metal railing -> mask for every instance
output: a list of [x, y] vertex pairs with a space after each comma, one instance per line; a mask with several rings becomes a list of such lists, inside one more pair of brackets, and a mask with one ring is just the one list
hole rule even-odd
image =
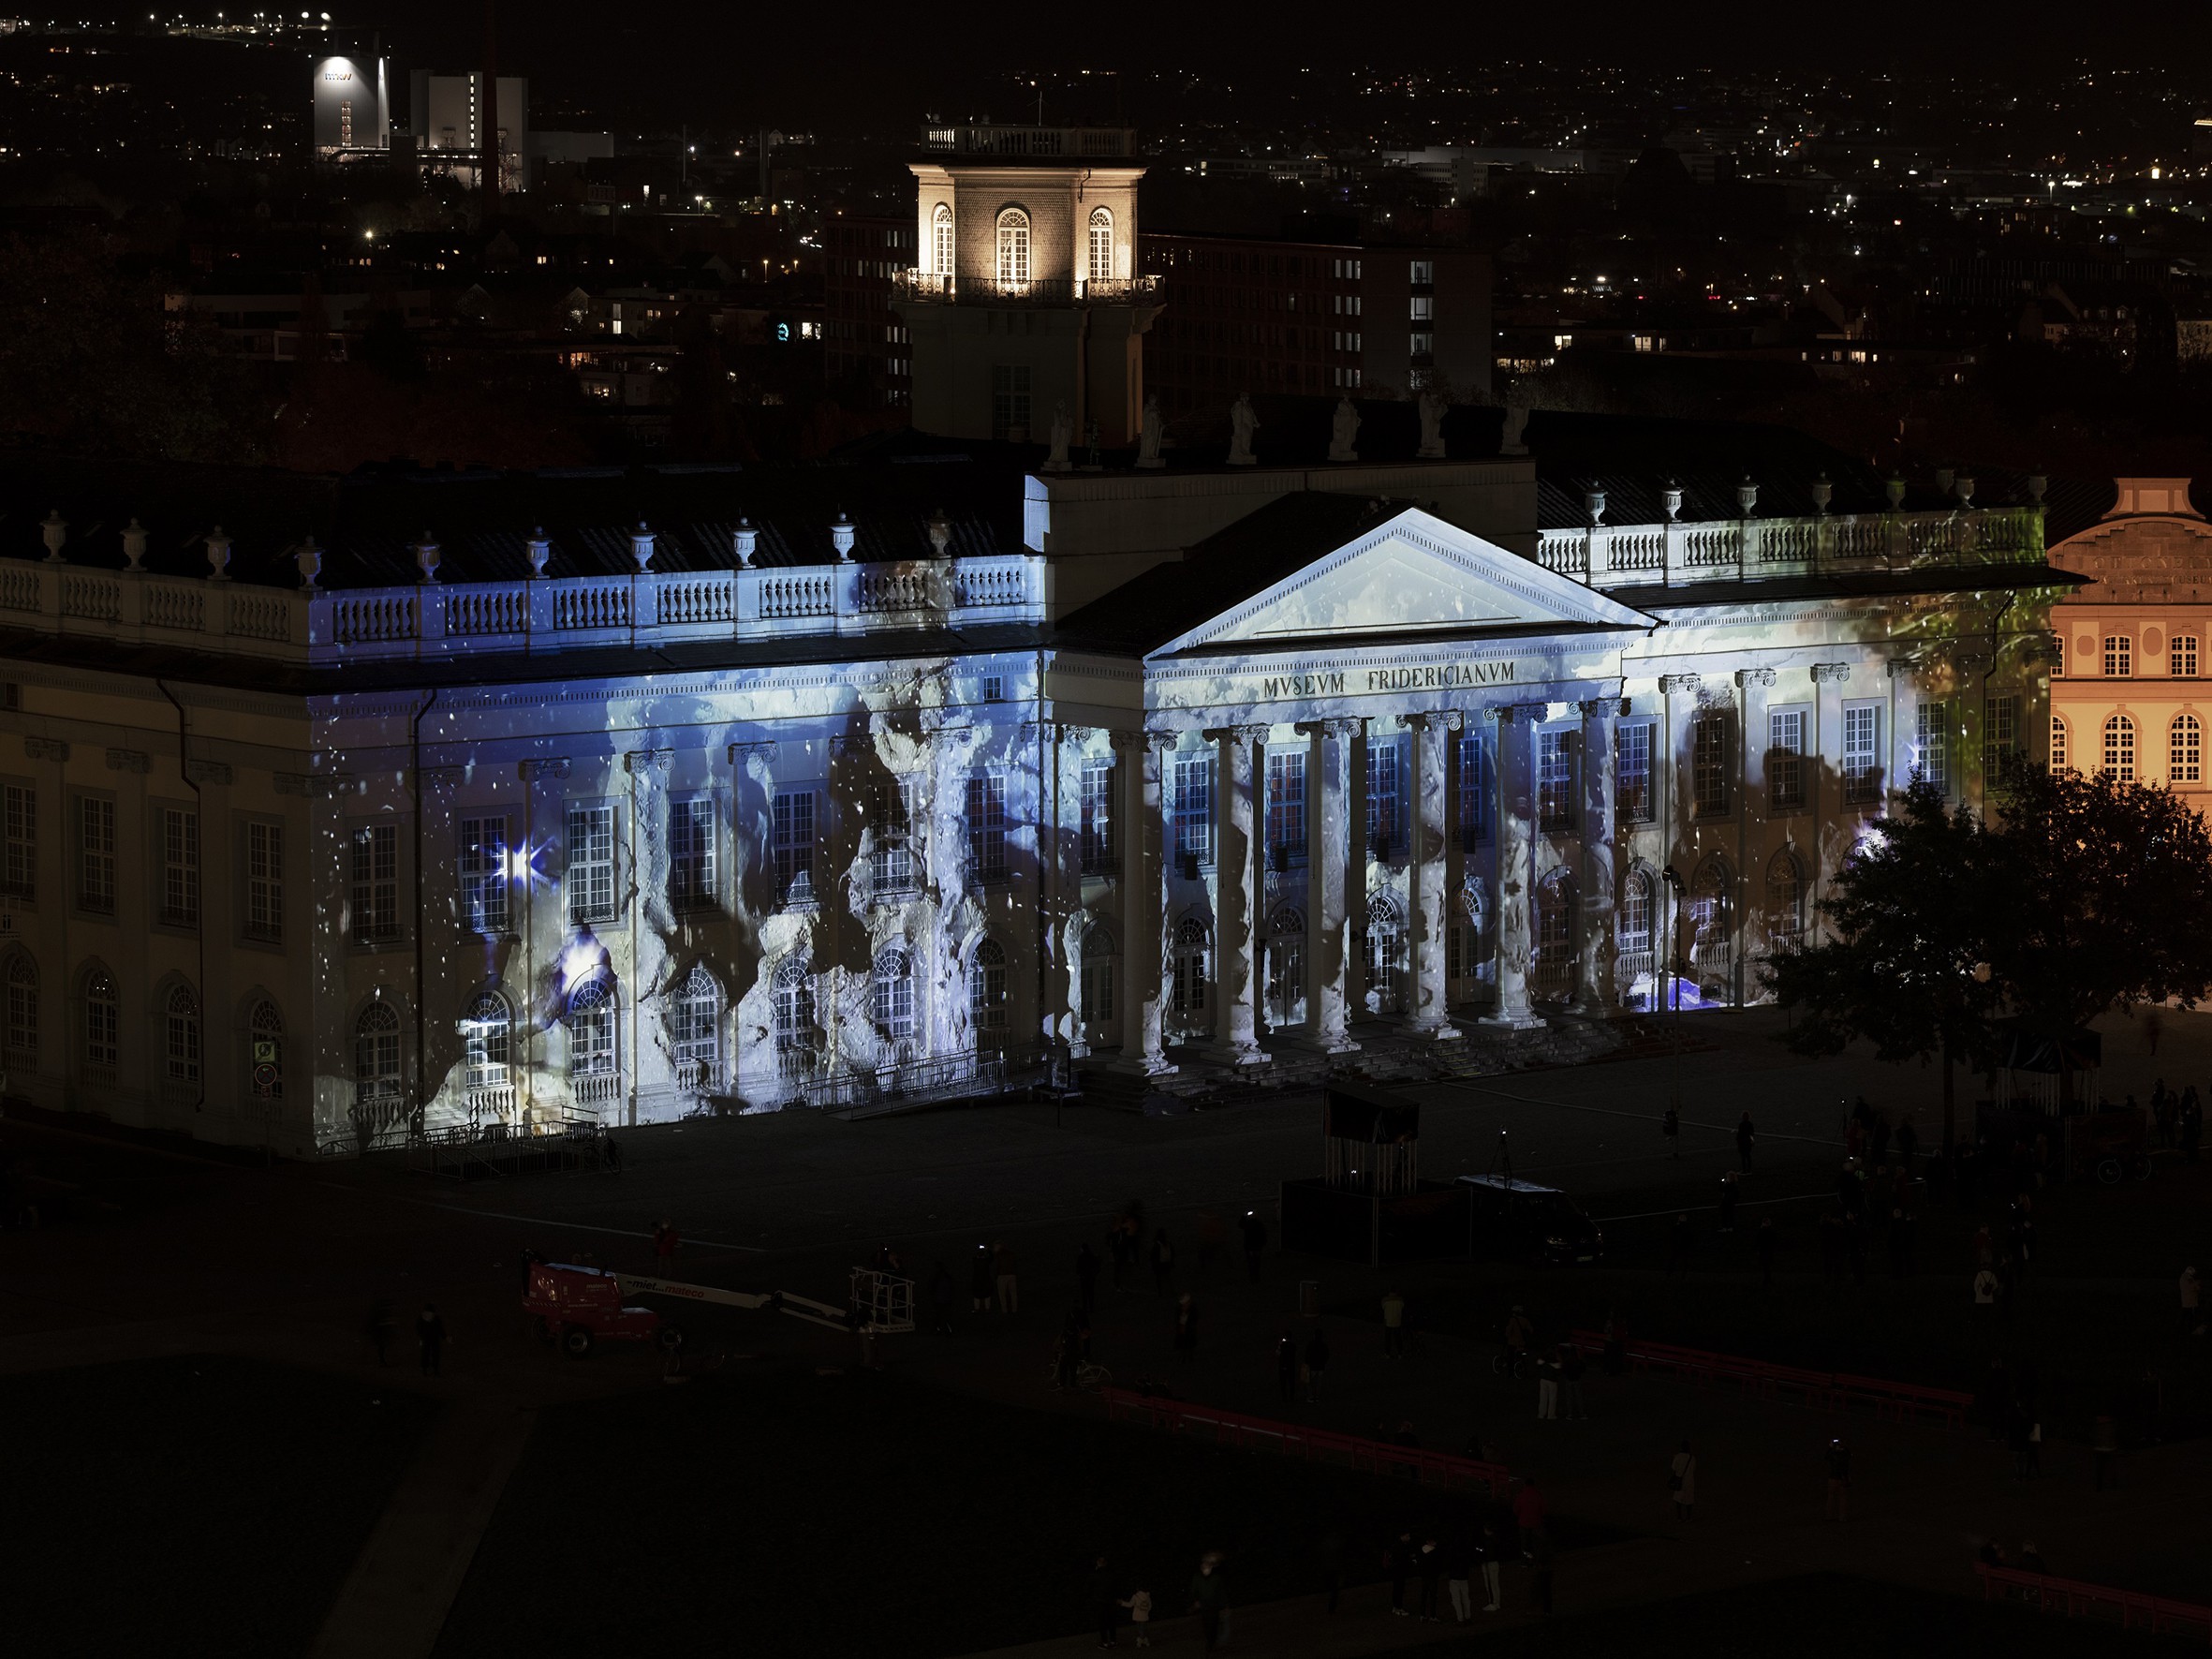
[[872, 1068], [846, 1068], [802, 1078], [786, 1078], [787, 1104], [859, 1114], [899, 1109], [934, 1101], [1003, 1094], [1045, 1080], [1049, 1073], [1049, 1050], [1038, 1045], [1020, 1049], [996, 1049], [913, 1059]]
[[1016, 282], [978, 274], [956, 275], [909, 269], [893, 276], [893, 299], [952, 304], [1004, 305], [1056, 305], [1146, 303], [1162, 292], [1161, 277], [1154, 274], [1117, 278], [1040, 277]]
[[1540, 532], [1537, 560], [1546, 570], [1600, 589], [1728, 581], [1767, 581], [1811, 574], [1874, 573], [1928, 568], [2041, 563], [2045, 555], [2041, 508], [1960, 508], [1954, 511], [1592, 526]]
[[926, 150], [973, 156], [1054, 158], [1064, 157], [1099, 159], [1134, 156], [1137, 153], [1136, 129], [1121, 127], [1053, 127], [988, 123], [968, 123], [926, 126], [922, 139]]

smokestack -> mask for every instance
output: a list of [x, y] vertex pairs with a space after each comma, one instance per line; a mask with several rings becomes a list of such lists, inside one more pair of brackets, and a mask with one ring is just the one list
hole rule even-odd
[[498, 212], [500, 188], [500, 157], [495, 8], [495, 0], [484, 0], [484, 34], [481, 75], [479, 188], [481, 193], [481, 215], [483, 224], [488, 230]]

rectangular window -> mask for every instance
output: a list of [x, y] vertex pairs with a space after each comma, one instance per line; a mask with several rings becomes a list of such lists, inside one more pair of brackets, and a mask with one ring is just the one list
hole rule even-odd
[[1941, 794], [1949, 795], [1949, 714], [1947, 702], [1923, 700], [1915, 705], [1915, 768], [1925, 782]]
[[891, 779], [877, 786], [872, 802], [870, 868], [872, 893], [877, 897], [910, 893], [914, 885], [913, 822], [917, 783], [911, 777]]
[[778, 901], [784, 904], [804, 904], [812, 902], [812, 867], [816, 837], [816, 797], [812, 791], [777, 792], [773, 804], [773, 852]]
[[566, 852], [565, 885], [571, 925], [585, 925], [612, 921], [615, 914], [615, 860], [614, 808], [611, 806], [569, 807], [566, 816]]
[[1413, 294], [1409, 302], [1409, 320], [1415, 323], [1428, 323], [1434, 319], [1434, 302], [1431, 296], [1424, 294]]
[[1404, 846], [1401, 832], [1402, 794], [1402, 746], [1393, 740], [1370, 744], [1367, 750], [1368, 785], [1366, 802], [1366, 830], [1368, 850], [1375, 858], [1386, 860]]
[[669, 821], [669, 900], [672, 911], [679, 913], [707, 910], [715, 901], [715, 805], [710, 798], [671, 802]]
[[1616, 730], [1616, 818], [1623, 824], [1648, 823], [1656, 817], [1652, 767], [1654, 724], [1646, 721], [1623, 724]]
[[1803, 810], [1807, 806], [1807, 783], [1805, 761], [1806, 713], [1801, 708], [1769, 710], [1769, 733], [1766, 768], [1770, 812], [1778, 814]]
[[992, 437], [1001, 441], [1025, 439], [1030, 424], [1030, 370], [1027, 364], [994, 364], [992, 370]]
[[1272, 868], [1284, 869], [1306, 860], [1306, 755], [1298, 749], [1266, 754], [1266, 847]]
[[12, 898], [30, 900], [35, 896], [37, 863], [37, 791], [29, 786], [9, 784], [0, 793], [0, 892]]
[[2197, 636], [2189, 634], [2177, 634], [2170, 641], [2170, 676], [2179, 678], [2195, 678], [2198, 673], [2199, 640]]
[[966, 781], [966, 812], [970, 872], [980, 881], [1002, 880], [1008, 871], [1006, 805], [1006, 781], [1002, 774], [988, 773], [970, 777]]
[[284, 899], [283, 828], [277, 823], [251, 822], [246, 825], [246, 910], [243, 926], [247, 939], [279, 943], [283, 937]]
[[79, 903], [85, 911], [112, 915], [115, 908], [116, 842], [115, 805], [110, 800], [82, 797], [79, 803]]
[[1103, 875], [1112, 873], [1113, 858], [1112, 792], [1114, 774], [1113, 762], [1106, 760], [1086, 760], [1083, 764], [1081, 778], [1080, 856], [1084, 874]]
[[1988, 702], [1984, 735], [1985, 765], [1992, 770], [2000, 769], [2017, 758], [2019, 750], [2018, 715], [2020, 703], [2015, 696], [1993, 697]]
[[1538, 813], [1541, 831], [1556, 834], [1571, 833], [1578, 827], [1579, 814], [1575, 794], [1573, 731], [1565, 729], [1539, 731], [1538, 737]]
[[397, 827], [392, 823], [358, 825], [352, 832], [351, 867], [351, 934], [356, 943], [377, 943], [399, 938], [397, 914]]
[[2127, 677], [2131, 675], [2132, 639], [2126, 635], [2104, 636], [2102, 644], [2103, 674], [2108, 677]]
[[461, 825], [459, 867], [463, 926], [466, 931], [488, 936], [507, 933], [509, 923], [507, 822], [504, 815], [464, 819]]
[[1409, 262], [1409, 284], [1416, 287], [1434, 285], [1434, 261], [1427, 259], [1416, 259]]
[[1173, 851], [1178, 863], [1186, 871], [1213, 863], [1212, 823], [1214, 759], [1211, 755], [1176, 759], [1173, 771]]
[[1725, 817], [1731, 810], [1730, 720], [1726, 712], [1715, 711], [1696, 716], [1692, 730], [1693, 807], [1698, 818]]
[[1880, 710], [1878, 704], [1847, 704], [1843, 710], [1842, 772], [1846, 802], [1860, 804], [1879, 800], [1881, 775], [1879, 734]]
[[1492, 833], [1491, 810], [1497, 793], [1489, 747], [1481, 734], [1462, 734], [1457, 747], [1456, 809], [1462, 852], [1470, 852], [1488, 841]]

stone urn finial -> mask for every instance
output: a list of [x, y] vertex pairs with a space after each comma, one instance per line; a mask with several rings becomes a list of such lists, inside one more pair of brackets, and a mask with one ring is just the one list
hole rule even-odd
[[751, 568], [758, 545], [759, 532], [748, 517], [741, 517], [733, 530], [733, 553], [739, 568]]
[[149, 533], [134, 515], [122, 533], [122, 542], [126, 560], [126, 569], [132, 572], [141, 571], [150, 539]]
[[206, 555], [210, 568], [210, 581], [229, 581], [228, 569], [232, 544], [231, 541], [224, 532], [220, 525], [216, 525], [212, 533], [205, 540]]
[[315, 590], [322, 564], [323, 553], [310, 533], [294, 551], [293, 557], [300, 578], [302, 590]]
[[421, 541], [415, 546], [414, 551], [421, 583], [435, 585], [438, 581], [437, 571], [442, 558], [441, 549], [430, 533], [426, 531]]
[[55, 507], [39, 526], [46, 550], [47, 562], [64, 562], [64, 549], [69, 526]]
[[526, 556], [530, 565], [531, 579], [542, 578], [545, 574], [551, 549], [550, 541], [541, 526], [534, 528], [526, 542]]
[[856, 529], [846, 513], [841, 510], [831, 528], [832, 542], [840, 561], [849, 562], [856, 541]]
[[631, 550], [640, 574], [647, 573], [656, 551], [656, 537], [644, 521], [641, 520], [630, 535]]
[[1809, 493], [1816, 509], [1816, 514], [1825, 515], [1833, 496], [1833, 485], [1823, 470], [1817, 476], [1810, 487]]
[[950, 543], [951, 527], [946, 512], [940, 506], [934, 512], [927, 525], [928, 539], [936, 554], [941, 557], [947, 555]]

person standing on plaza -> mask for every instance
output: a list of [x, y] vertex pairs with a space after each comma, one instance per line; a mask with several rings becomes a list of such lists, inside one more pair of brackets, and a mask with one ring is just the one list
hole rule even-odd
[[1276, 1345], [1276, 1358], [1280, 1400], [1289, 1403], [1296, 1399], [1300, 1361], [1297, 1343], [1292, 1333], [1286, 1329], [1282, 1333]]
[[1669, 1482], [1677, 1520], [1688, 1521], [1692, 1518], [1695, 1497], [1696, 1460], [1689, 1440], [1684, 1437], [1671, 1461]]
[[992, 1260], [998, 1310], [1001, 1313], [1019, 1316], [1018, 1263], [1010, 1244], [1001, 1240], [994, 1248]]
[[1075, 1266], [1078, 1284], [1078, 1303], [1086, 1314], [1095, 1311], [1097, 1281], [1100, 1265], [1099, 1259], [1085, 1241], [1080, 1246]]
[[1512, 1512], [1519, 1533], [1521, 1548], [1525, 1555], [1531, 1551], [1536, 1535], [1544, 1529], [1546, 1515], [1545, 1500], [1533, 1475], [1524, 1476], [1512, 1500]]
[[1470, 1577], [1474, 1549], [1463, 1528], [1454, 1527], [1445, 1548], [1444, 1572], [1448, 1594], [1455, 1623], [1467, 1623], [1472, 1618]]
[[1226, 1604], [1218, 1553], [1210, 1551], [1202, 1555], [1190, 1588], [1192, 1609], [1199, 1621], [1202, 1650], [1209, 1652], [1217, 1651], [1222, 1641]]
[[1242, 1234], [1249, 1281], [1254, 1283], [1261, 1282], [1263, 1255], [1268, 1235], [1266, 1223], [1255, 1211], [1247, 1210], [1239, 1224]]
[[1157, 1296], [1163, 1295], [1172, 1277], [1175, 1260], [1174, 1252], [1164, 1228], [1156, 1228], [1152, 1245], [1152, 1265]]
[[1192, 1294], [1186, 1290], [1180, 1296], [1176, 1306], [1173, 1334], [1173, 1349], [1186, 1364], [1194, 1364], [1197, 1342], [1198, 1312]]
[[1420, 1619], [1423, 1622], [1438, 1622], [1438, 1597], [1444, 1559], [1438, 1540], [1432, 1536], [1424, 1540], [1417, 1555], [1415, 1564], [1420, 1579]]
[[1827, 1518], [1839, 1522], [1848, 1521], [1848, 1507], [1851, 1480], [1851, 1451], [1841, 1437], [1831, 1440], [1826, 1449], [1827, 1485], [1824, 1513]]
[[1671, 1104], [1665, 1110], [1662, 1118], [1662, 1133], [1668, 1148], [1668, 1156], [1672, 1159], [1679, 1159], [1680, 1131], [1680, 1119], [1677, 1108]]
[[971, 1262], [971, 1313], [981, 1314], [991, 1311], [994, 1296], [992, 1251], [987, 1244], [979, 1244]]
[[1772, 1216], [1762, 1219], [1755, 1236], [1756, 1247], [1761, 1266], [1762, 1285], [1771, 1289], [1777, 1237]]
[[1134, 1646], [1138, 1649], [1150, 1648], [1149, 1626], [1155, 1599], [1149, 1590], [1139, 1587], [1132, 1590], [1130, 1596], [1121, 1601], [1119, 1605], [1128, 1610], [1134, 1632]]
[[1414, 1569], [1417, 1550], [1411, 1532], [1407, 1529], [1386, 1549], [1386, 1564], [1391, 1586], [1391, 1612], [1393, 1616], [1406, 1617], [1410, 1615], [1405, 1604], [1407, 1583]]
[[1748, 1174], [1752, 1170], [1752, 1153], [1756, 1139], [1754, 1126], [1747, 1109], [1742, 1115], [1734, 1133], [1734, 1137], [1739, 1155], [1742, 1173]]
[[377, 1366], [382, 1367], [389, 1363], [389, 1344], [397, 1327], [396, 1314], [391, 1301], [380, 1299], [372, 1305], [365, 1326], [365, 1333], [376, 1354]]
[[1540, 1420], [1556, 1419], [1558, 1413], [1558, 1395], [1562, 1368], [1558, 1350], [1555, 1347], [1544, 1352], [1538, 1360], [1538, 1379], [1539, 1385], [1537, 1415]]
[[1090, 1593], [1098, 1622], [1099, 1649], [1108, 1649], [1116, 1647], [1120, 1614], [1125, 1605], [1118, 1595], [1107, 1556], [1100, 1554], [1096, 1559], [1090, 1577]]
[[442, 1354], [448, 1339], [445, 1323], [434, 1304], [426, 1302], [418, 1317], [418, 1334], [420, 1370], [423, 1376], [435, 1377], [441, 1374]]
[[1403, 1332], [1406, 1305], [1403, 1294], [1393, 1286], [1384, 1295], [1381, 1304], [1385, 1357], [1400, 1357], [1404, 1354]]
[[1322, 1331], [1318, 1324], [1305, 1344], [1304, 1358], [1307, 1401], [1316, 1402], [1330, 1361], [1330, 1347]]
[[1482, 1528], [1477, 1548], [1477, 1558], [1485, 1589], [1486, 1601], [1482, 1610], [1486, 1614], [1498, 1612], [1502, 1604], [1501, 1592], [1503, 1543], [1496, 1526], [1486, 1524]]
[[1317, 1563], [1324, 1593], [1324, 1615], [1333, 1617], [1337, 1611], [1344, 1581], [1346, 1543], [1345, 1530], [1341, 1523], [1334, 1523], [1323, 1535], [1316, 1550]]

